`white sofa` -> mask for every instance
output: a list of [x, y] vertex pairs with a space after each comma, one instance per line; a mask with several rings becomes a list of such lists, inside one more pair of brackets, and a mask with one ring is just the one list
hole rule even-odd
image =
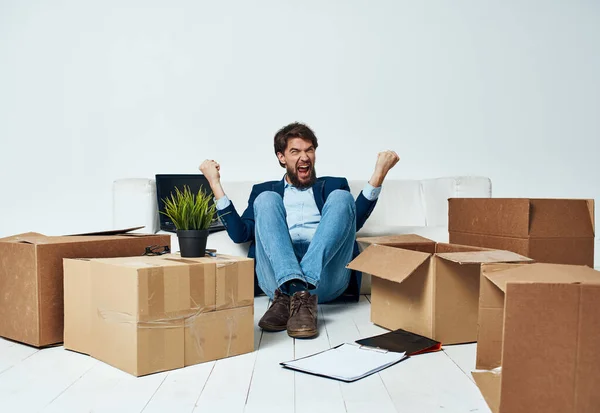
[[[390, 234], [403, 234], [414, 233], [439, 242], [448, 242], [448, 197], [491, 197], [492, 190], [490, 179], [483, 177], [445, 177], [436, 179], [416, 180], [386, 180], [375, 209], [357, 236], [376, 236]], [[139, 233], [159, 233], [156, 188], [154, 180], [142, 178], [116, 180], [113, 184], [113, 228], [125, 228], [144, 226]], [[223, 188], [240, 214], [245, 210], [254, 181], [241, 181], [229, 182], [223, 181]], [[221, 253], [240, 256], [247, 256], [248, 244], [236, 244], [231, 241], [225, 230], [209, 235], [207, 247], [216, 249]], [[349, 182], [352, 194], [356, 197], [365, 185], [366, 181], [355, 180]], [[361, 290], [365, 294], [370, 291], [370, 275], [364, 274]], [[178, 240], [174, 233], [171, 238], [173, 251], [178, 251]]]

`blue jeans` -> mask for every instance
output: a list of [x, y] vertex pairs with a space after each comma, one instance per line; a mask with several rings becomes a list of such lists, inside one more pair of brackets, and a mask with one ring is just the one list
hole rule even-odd
[[260, 194], [254, 201], [256, 254], [256, 270], [259, 286], [272, 300], [275, 290], [291, 279], [301, 279], [317, 288], [310, 293], [318, 295], [319, 303], [331, 301], [340, 296], [348, 287], [351, 271], [345, 267], [351, 261], [356, 233], [356, 213], [355, 202], [351, 193], [343, 190], [335, 190], [328, 197], [323, 208], [320, 222], [310, 243], [293, 243], [289, 234], [286, 218], [286, 213], [282, 197], [275, 192], [267, 191]]

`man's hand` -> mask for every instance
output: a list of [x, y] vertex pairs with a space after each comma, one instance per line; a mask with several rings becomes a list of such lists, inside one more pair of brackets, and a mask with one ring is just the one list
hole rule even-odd
[[199, 169], [208, 180], [211, 184], [220, 182], [220, 165], [216, 161], [212, 160], [206, 160], [200, 165]]
[[379, 152], [374, 172], [368, 183], [374, 187], [378, 187], [381, 186], [387, 174], [391, 168], [393, 168], [400, 159], [398, 155], [394, 151], [388, 150], [388, 151]]
[[200, 165], [199, 169], [207, 179], [215, 197], [217, 200], [221, 198], [225, 195], [220, 182], [220, 165], [216, 161], [212, 160], [206, 160]]

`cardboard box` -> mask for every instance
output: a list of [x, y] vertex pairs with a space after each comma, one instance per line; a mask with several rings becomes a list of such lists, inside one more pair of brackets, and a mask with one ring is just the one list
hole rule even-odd
[[128, 234], [129, 229], [94, 234], [75, 236], [47, 236], [37, 233], [26, 233], [0, 239], [0, 318], [0, 336], [38, 347], [61, 343], [63, 339], [63, 258], [138, 256], [143, 254], [147, 245], [170, 245], [170, 235], [152, 235]]
[[64, 261], [65, 275], [65, 348], [87, 354], [135, 376], [140, 376], [250, 352], [254, 350], [254, 264], [252, 259], [220, 255], [215, 258], [184, 258], [174, 254], [162, 256], [103, 259], [68, 259]]
[[537, 262], [594, 266], [594, 200], [553, 199], [516, 199], [494, 198], [449, 198], [449, 239], [451, 243], [507, 250], [532, 258]]
[[440, 243], [415, 235], [402, 235], [386, 237], [358, 238], [359, 242], [370, 245], [349, 264], [348, 268], [372, 274], [371, 289], [371, 321], [392, 331], [401, 328], [428, 337], [446, 344], [466, 343], [476, 341], [479, 297], [480, 263], [501, 262], [530, 262], [530, 259], [511, 252]]
[[477, 369], [472, 374], [491, 410], [495, 413], [543, 412], [548, 413], [600, 412], [600, 393], [597, 389], [600, 374], [600, 273], [586, 266], [574, 266], [536, 263], [528, 265], [482, 265], [482, 274], [479, 317], [480, 327], [477, 348]]

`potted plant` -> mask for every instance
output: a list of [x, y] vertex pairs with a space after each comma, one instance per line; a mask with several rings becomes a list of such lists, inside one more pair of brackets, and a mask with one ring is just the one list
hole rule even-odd
[[183, 191], [176, 187], [175, 194], [171, 193], [170, 196], [163, 200], [165, 204], [165, 210], [160, 212], [169, 217], [176, 228], [180, 249], [181, 257], [204, 257], [206, 252], [206, 246], [209, 233], [209, 228], [214, 219], [216, 212], [216, 205], [212, 201], [211, 196], [205, 193], [201, 187], [197, 194], [192, 193], [189, 187], [185, 184]]

